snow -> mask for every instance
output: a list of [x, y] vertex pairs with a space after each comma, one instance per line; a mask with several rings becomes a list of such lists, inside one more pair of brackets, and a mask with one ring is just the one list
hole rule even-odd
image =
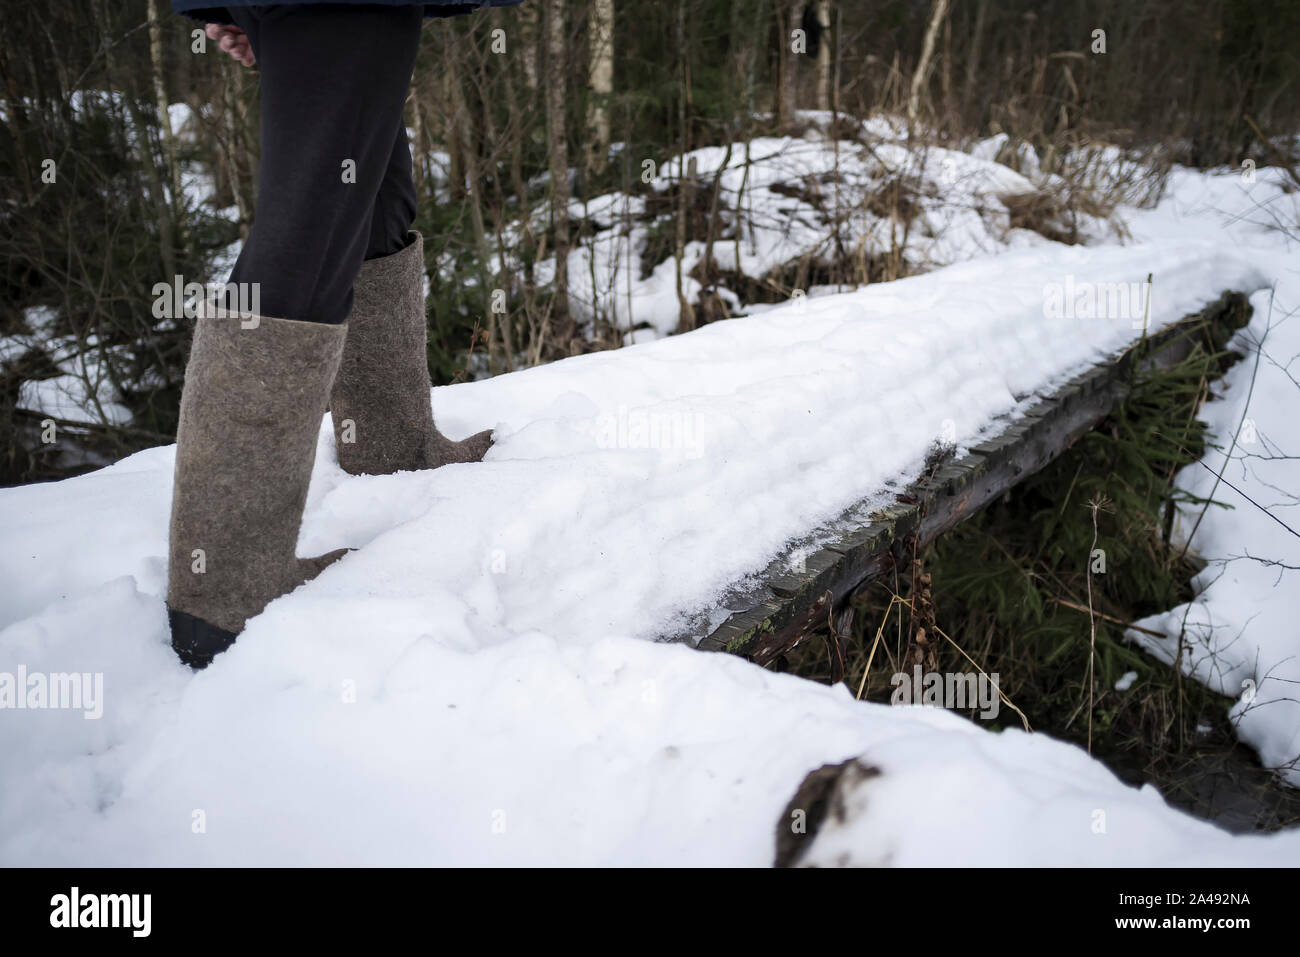
[[58, 313], [53, 307], [38, 306], [24, 309], [24, 324], [30, 332], [0, 338], [0, 366], [18, 360], [30, 351], [39, 350], [45, 353], [58, 371], [57, 375], [46, 379], [22, 381], [18, 387], [17, 407], [75, 423], [127, 425], [132, 417], [131, 411], [120, 402], [117, 388], [111, 378], [108, 357], [97, 336], [89, 336], [82, 340], [72, 336], [53, 335]]
[[[1129, 315], [1058, 319], [1049, 308], [1054, 291], [1153, 280], [1151, 326], [1175, 320], [1231, 288], [1254, 293], [1256, 316], [1237, 344], [1267, 346], [1247, 409], [1252, 356], [1231, 371], [1205, 416], [1225, 436], [1248, 411], [1255, 443], [1240, 443], [1226, 478], [1296, 527], [1297, 460], [1289, 362], [1299, 353], [1294, 252], [1270, 224], [1295, 200], [1271, 169], [1245, 190], [1236, 174], [1175, 171], [1168, 200], [1153, 210], [1125, 210], [1133, 245], [1066, 247], [1007, 226], [999, 195], [1035, 188], [1036, 156], [1016, 155], [1027, 177], [994, 162], [1005, 144], [915, 156], [897, 127], [874, 119], [875, 155], [839, 157], [848, 188], [902, 172], [941, 187], [907, 250], [918, 266], [954, 263], [924, 275], [841, 294], [827, 289], [671, 338], [677, 307], [672, 260], [633, 283], [637, 242], [613, 223], [569, 268], [578, 283], [596, 271], [617, 294], [606, 306], [634, 345], [433, 392], [440, 427], [454, 438], [493, 425], [497, 442], [483, 463], [387, 476], [348, 476], [337, 467], [329, 421], [323, 423], [298, 553], [356, 549], [314, 581], [272, 603], [207, 671], [191, 674], [170, 652], [163, 598], [174, 447], [152, 449], [67, 481], [0, 491], [0, 629], [0, 864], [475, 864], [768, 865], [786, 804], [809, 770], [855, 757], [881, 772], [848, 792], [849, 816], [822, 829], [806, 861], [826, 864], [1291, 865], [1300, 853], [1300, 831], [1238, 838], [1169, 808], [1152, 788], [1130, 789], [1080, 749], [1039, 734], [987, 731], [947, 711], [856, 702], [849, 693], [664, 640], [726, 616], [719, 597], [815, 526], [916, 471], [936, 437], [974, 445], [989, 424], [1143, 334]], [[1242, 736], [1272, 765], [1300, 752], [1286, 681], [1300, 681], [1294, 573], [1234, 553], [1300, 563], [1293, 538], [1239, 500], [1234, 511], [1210, 510], [1191, 544], [1211, 561], [1189, 613], [1190, 673], [1233, 695], [1250, 676], [1257, 698], [1234, 709]], [[825, 141], [754, 141], [771, 159], [749, 171], [744, 268], [759, 271], [814, 248], [818, 209], [765, 186], [835, 169]], [[103, 715], [5, 705], [4, 676], [26, 673], [103, 675]], [[610, 196], [589, 203], [585, 215], [619, 218], [638, 198]], [[724, 151], [698, 150], [700, 177], [710, 181]], [[724, 189], [738, 188], [742, 148], [723, 173]], [[1176, 632], [1179, 609], [1141, 624]], [[1179, 475], [1186, 488], [1207, 490], [1202, 467]], [[1168, 655], [1168, 643], [1132, 634], [1156, 655]], [[872, 222], [863, 241], [885, 242]]]
[[1079, 748], [1067, 748], [1045, 735], [1011, 731], [991, 735], [947, 712], [906, 705], [900, 710], [935, 714], [934, 723], [900, 722], [888, 736], [865, 749], [866, 763], [881, 773], [845, 789], [845, 820], [828, 819], [799, 863], [814, 866], [1294, 866], [1300, 851], [1300, 829], [1273, 836], [1230, 836], [1210, 825], [1170, 811], [1153, 787], [1131, 788], [1119, 785], [1110, 772]]
[[[1170, 322], [1227, 288], [1255, 289], [1264, 281], [1252, 262], [1207, 242], [1026, 250], [840, 296], [821, 296], [681, 336], [434, 391], [439, 421], [453, 437], [492, 423], [498, 440], [485, 463], [379, 477], [350, 477], [338, 470], [325, 422], [299, 552], [349, 545], [358, 550], [254, 619], [232, 650], [193, 676], [169, 652], [162, 596], [172, 447], [147, 450], [99, 472], [57, 483], [0, 491], [1, 668], [104, 674], [104, 717], [31, 709], [9, 711], [0, 727], [8, 781], [0, 800], [0, 859], [7, 863], [149, 864], [470, 863], [764, 864], [771, 860], [775, 824], [805, 772], [862, 753], [885, 767], [887, 835], [866, 846], [875, 858], [977, 863], [998, 847], [997, 862], [1272, 861], [1295, 849], [1300, 837], [1232, 839], [1126, 787], [1070, 745], [1014, 732], [992, 735], [948, 713], [854, 702], [848, 692], [766, 672], [737, 659], [652, 640], [714, 610], [719, 589], [762, 568], [787, 540], [916, 465], [948, 421], [967, 442], [992, 418], [1141, 334], [1126, 320], [1045, 318], [1044, 289], [1070, 275], [1080, 282], [1158, 276], [1152, 322]], [[952, 811], [979, 836], [963, 846], [926, 817], [899, 810], [923, 794]], [[1108, 809], [1111, 839], [1096, 841], [1088, 816], [1097, 805]]]
[[1151, 239], [1202, 235], [1239, 249], [1269, 277], [1269, 288], [1254, 293], [1252, 322], [1229, 345], [1246, 357], [1229, 371], [1201, 412], [1222, 448], [1208, 450], [1203, 463], [1182, 469], [1177, 485], [1198, 496], [1212, 496], [1229, 508], [1211, 507], [1197, 525], [1201, 509], [1183, 507], [1176, 518], [1175, 539], [1184, 542], [1195, 526], [1190, 548], [1210, 563], [1194, 582], [1198, 595], [1192, 602], [1135, 624], [1168, 635], [1163, 639], [1132, 630], [1127, 636], [1163, 662], [1179, 659], [1179, 634], [1183, 634], [1183, 671], [1237, 701], [1230, 712], [1239, 737], [1257, 751], [1264, 766], [1282, 768], [1289, 783], [1300, 786], [1300, 544], [1300, 425], [1296, 369], [1300, 354], [1300, 258], [1300, 196], [1279, 169], [1260, 169], [1252, 182], [1237, 171], [1206, 175], [1177, 170], [1170, 181], [1168, 200], [1154, 211], [1133, 214], [1133, 235]]
[[[721, 223], [711, 251], [718, 270], [759, 279], [805, 259], [815, 262], [830, 260], [836, 235], [863, 263], [896, 254], [908, 271], [919, 271], [982, 257], [1012, 247], [1055, 245], [1035, 232], [1012, 228], [1004, 197], [1035, 192], [1047, 180], [1039, 175], [1037, 158], [1027, 145], [1016, 154], [1030, 177], [994, 161], [1003, 141], [980, 143], [970, 152], [909, 141], [906, 131], [876, 120], [862, 124], [866, 141], [830, 140], [814, 132], [830, 124], [830, 114], [801, 110], [801, 118], [813, 127], [808, 136], [759, 137], [731, 148], [710, 145], [655, 165], [647, 184], [669, 211], [652, 220], [646, 217], [647, 196], [610, 193], [570, 205], [570, 217], [593, 223], [592, 236], [568, 255], [569, 297], [576, 316], [588, 322], [600, 317], [624, 332], [627, 345], [670, 335], [676, 330], [680, 315], [675, 259], [645, 260], [651, 229], [671, 225], [675, 188], [693, 164], [698, 188], [711, 197], [717, 179]], [[684, 244], [681, 267], [683, 296], [695, 303], [704, 287], [692, 274], [707, 256], [706, 243], [696, 240]], [[879, 206], [881, 197], [896, 189], [914, 212], [908, 223]], [[1112, 231], [1103, 221], [1080, 214], [1078, 226], [1083, 237], [1108, 237]], [[551, 281], [556, 267], [553, 257], [538, 263], [538, 281]], [[534, 210], [534, 230], [546, 229], [546, 207]], [[718, 291], [727, 300], [738, 298], [723, 279]], [[737, 208], [740, 212], [740, 243], [734, 239]], [[1109, 169], [1121, 159], [1108, 156], [1102, 167]]]
[[[1300, 436], [1294, 368], [1300, 353], [1300, 274], [1295, 246], [1300, 237], [1300, 201], [1280, 169], [1259, 169], [1253, 183], [1234, 170], [1208, 174], [1175, 169], [1164, 201], [1153, 210], [1127, 210], [1128, 226], [1135, 238], [1151, 242], [1204, 238], [1247, 256], [1269, 280], [1252, 298], [1253, 320], [1229, 345], [1246, 357], [1231, 369], [1200, 413], [1223, 446], [1177, 476], [1178, 486], [1199, 496], [1213, 496], [1231, 507], [1206, 510], [1185, 507], [1178, 513], [1174, 534], [1210, 563], [1194, 583], [1199, 593], [1192, 602], [1134, 624], [1167, 634], [1164, 640], [1133, 629], [1128, 637], [1164, 662], [1178, 659], [1178, 635], [1184, 634], [1183, 671], [1237, 701], [1229, 711], [1239, 736], [1292, 784], [1300, 785], [1300, 611], [1300, 537], [1286, 527], [1300, 530]], [[1077, 752], [1034, 753], [1049, 743], [1041, 736], [975, 734], [980, 742], [973, 748], [953, 736], [919, 734], [864, 751], [865, 760], [882, 775], [845, 787], [846, 819], [824, 825], [802, 863], [814, 865], [855, 864], [933, 865], [980, 864], [1230, 865], [1241, 862], [1295, 866], [1299, 833], [1293, 830], [1272, 839], [1230, 838], [1205, 825], [1170, 816], [1151, 789], [1114, 791], [1112, 779]], [[961, 796], [979, 795], [979, 801], [952, 800], [953, 782], [959, 782]], [[1130, 671], [1115, 686], [1129, 689], [1136, 675]], [[916, 840], [918, 818], [928, 823], [923, 840]], [[1199, 851], [1188, 859], [1188, 842], [1199, 842]], [[1220, 471], [1229, 484], [1214, 485]]]
[[63, 420], [80, 423], [122, 425], [129, 423], [132, 416], [131, 411], [115, 400], [117, 393], [112, 383], [104, 379], [99, 380], [80, 374], [64, 374], [49, 379], [24, 381], [19, 388], [18, 407], [39, 412]]

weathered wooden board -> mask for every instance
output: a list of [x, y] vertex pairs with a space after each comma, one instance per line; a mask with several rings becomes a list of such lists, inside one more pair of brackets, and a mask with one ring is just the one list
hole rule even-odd
[[[914, 534], [923, 547], [1056, 458], [1105, 417], [1126, 394], [1139, 369], [1166, 368], [1185, 358], [1200, 340], [1220, 349], [1235, 330], [1246, 324], [1251, 311], [1245, 295], [1227, 291], [1202, 310], [1156, 332], [1120, 354], [1080, 374], [997, 429], [993, 436], [963, 455], [938, 464], [930, 478], [912, 483], [898, 497], [898, 503], [871, 512], [866, 523], [845, 518], [833, 524], [829, 541], [804, 558], [795, 572], [789, 554], [776, 559], [751, 590], [727, 603], [733, 611], [722, 624], [708, 632], [681, 636], [703, 650], [729, 651], [765, 663], [825, 623], [854, 590], [882, 575], [892, 564], [891, 554]], [[862, 504], [845, 512], [846, 516], [863, 514]]]

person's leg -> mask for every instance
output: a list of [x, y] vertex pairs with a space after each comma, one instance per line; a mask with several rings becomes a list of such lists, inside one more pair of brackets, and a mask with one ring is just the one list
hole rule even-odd
[[[263, 137], [257, 218], [231, 281], [260, 283], [260, 314], [254, 319], [218, 313], [199, 317], [182, 395], [173, 494], [167, 603], [174, 647], [184, 663], [201, 668], [226, 647], [268, 602], [310, 578], [340, 553], [302, 561], [295, 552], [320, 423], [342, 357], [353, 284], [370, 241], [373, 206], [387, 172], [419, 38], [420, 7], [235, 8], [234, 14], [251, 38], [262, 72]], [[355, 162], [355, 176], [344, 176], [344, 161]]]
[[434, 425], [427, 354], [427, 325], [424, 291], [424, 256], [422, 236], [410, 229], [417, 210], [410, 151], [405, 130], [399, 128], [385, 178], [375, 202], [365, 260], [355, 282], [353, 304], [342, 361], [330, 400], [339, 465], [351, 474], [385, 474], [401, 470], [417, 470], [481, 460], [491, 444], [491, 430], [483, 431], [457, 443], [444, 437]]
[[410, 147], [405, 126], [399, 124], [395, 140], [392, 145], [384, 176], [373, 203], [367, 244], [364, 258], [368, 261], [399, 252], [411, 243], [411, 229], [418, 211]]
[[389, 174], [399, 133], [405, 148], [402, 112], [419, 43], [422, 9], [417, 6], [290, 6], [230, 8], [231, 15], [249, 36], [261, 73], [261, 152], [256, 218], [230, 279], [232, 283], [258, 283], [263, 314], [313, 321], [342, 323], [350, 308], [353, 283], [369, 248], [377, 196], [386, 191], [380, 225], [393, 230], [390, 218], [402, 210], [404, 197], [414, 218], [414, 188], [402, 198], [399, 178]]

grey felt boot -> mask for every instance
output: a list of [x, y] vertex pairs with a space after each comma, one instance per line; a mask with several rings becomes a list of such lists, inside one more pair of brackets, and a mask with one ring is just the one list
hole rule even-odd
[[479, 462], [491, 445], [491, 429], [458, 442], [447, 439], [435, 427], [431, 403], [423, 281], [424, 261], [422, 235], [412, 230], [409, 246], [394, 254], [364, 262], [354, 286], [354, 298], [340, 370], [331, 394], [330, 405], [340, 466], [351, 474], [386, 474], [398, 471], [428, 469], [454, 462]]
[[313, 463], [318, 431], [343, 348], [346, 327], [266, 317], [206, 316], [198, 320], [181, 400], [170, 533], [168, 604], [173, 646], [184, 663], [201, 668], [233, 642], [248, 618], [258, 614], [267, 603], [312, 578], [347, 549], [310, 559], [298, 559], [295, 550]]

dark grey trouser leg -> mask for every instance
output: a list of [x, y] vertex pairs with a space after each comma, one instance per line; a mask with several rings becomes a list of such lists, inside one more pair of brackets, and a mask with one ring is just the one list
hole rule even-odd
[[378, 259], [400, 251], [409, 244], [411, 231], [417, 212], [417, 195], [415, 190], [411, 152], [405, 125], [399, 124], [397, 136], [392, 148], [385, 174], [373, 206], [368, 241], [364, 258], [368, 261]]
[[233, 283], [258, 283], [261, 314], [299, 320], [343, 323], [352, 305], [352, 287], [363, 260], [400, 249], [415, 215], [415, 197], [402, 114], [420, 38], [423, 9], [417, 6], [298, 6], [230, 7], [231, 15], [249, 36], [261, 74], [261, 151], [256, 219], [230, 278]]

